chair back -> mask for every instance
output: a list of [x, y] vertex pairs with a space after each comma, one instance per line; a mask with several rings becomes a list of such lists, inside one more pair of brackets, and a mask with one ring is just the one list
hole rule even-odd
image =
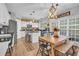
[[39, 45], [40, 47], [43, 43], [43, 45], [47, 45], [50, 46], [50, 44], [51, 43], [47, 42], [39, 37]]

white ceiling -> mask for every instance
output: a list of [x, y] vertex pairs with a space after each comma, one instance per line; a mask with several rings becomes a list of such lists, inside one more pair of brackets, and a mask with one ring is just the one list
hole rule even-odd
[[[6, 3], [6, 5], [9, 11], [10, 11], [15, 14], [17, 18], [24, 18], [22, 17], [29, 18], [33, 18], [38, 19], [47, 17], [48, 13], [48, 9], [50, 8], [51, 4], [49, 3]], [[60, 3], [58, 7], [58, 14], [62, 13], [67, 10], [68, 10], [77, 6], [79, 6], [79, 4], [75, 3], [74, 4], [72, 3]], [[35, 13], [32, 12], [35, 11]], [[31, 14], [33, 15], [30, 15]]]

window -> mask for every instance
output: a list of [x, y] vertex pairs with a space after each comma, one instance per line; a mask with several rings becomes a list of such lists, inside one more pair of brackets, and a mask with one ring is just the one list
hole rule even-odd
[[[60, 35], [70, 36], [68, 37], [75, 39], [73, 40], [79, 41], [79, 17], [74, 17], [76, 16], [72, 17], [68, 18], [69, 17], [65, 18], [62, 18], [57, 21], [60, 22], [60, 25], [57, 26], [60, 28]], [[56, 24], [56, 23], [55, 22], [55, 24]]]

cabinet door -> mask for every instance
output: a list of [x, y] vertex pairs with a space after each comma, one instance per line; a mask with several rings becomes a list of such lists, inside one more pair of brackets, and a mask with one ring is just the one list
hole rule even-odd
[[34, 43], [38, 42], [40, 34], [40, 32], [36, 33], [32, 33], [31, 38], [32, 36], [32, 43]]

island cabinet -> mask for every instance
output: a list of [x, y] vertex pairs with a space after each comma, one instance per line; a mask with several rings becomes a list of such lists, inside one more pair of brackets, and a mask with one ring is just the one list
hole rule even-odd
[[37, 32], [30, 33], [31, 37], [32, 44], [33, 43], [37, 43], [39, 39], [40, 33], [39, 31]]
[[0, 42], [0, 56], [5, 56], [6, 53], [8, 48], [8, 45], [10, 41], [6, 41], [8, 42]]

